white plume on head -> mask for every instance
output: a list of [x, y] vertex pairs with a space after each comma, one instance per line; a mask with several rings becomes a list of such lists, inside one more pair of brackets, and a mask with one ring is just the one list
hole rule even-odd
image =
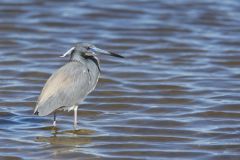
[[65, 53], [61, 56], [59, 57], [64, 57], [71, 53], [75, 48], [76, 47], [73, 47], [71, 48]]

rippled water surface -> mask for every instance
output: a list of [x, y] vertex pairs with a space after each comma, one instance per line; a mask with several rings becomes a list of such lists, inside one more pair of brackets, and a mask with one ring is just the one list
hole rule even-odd
[[[240, 160], [240, 105], [239, 100], [240, 80], [240, 2], [236, 0], [224, 0], [220, 1], [206, 0], [197, 1], [183, 0], [166, 1], [136, 0], [61, 1], [17, 0], [0, 0], [0, 132], [0, 159], [63, 159], [124, 159], [135, 160], [140, 159], [159, 160], [163, 159], [188, 160]], [[59, 58], [59, 56], [70, 48], [76, 41], [85, 41], [93, 43], [101, 48], [114, 51], [126, 57], [121, 59], [104, 56], [100, 56], [101, 62], [102, 74], [96, 89], [79, 108], [79, 130], [74, 131], [72, 126], [73, 118], [73, 112], [59, 112], [57, 119], [57, 128], [52, 128], [53, 116], [40, 117], [32, 115], [36, 100], [47, 78], [58, 68], [67, 62], [69, 58]]]

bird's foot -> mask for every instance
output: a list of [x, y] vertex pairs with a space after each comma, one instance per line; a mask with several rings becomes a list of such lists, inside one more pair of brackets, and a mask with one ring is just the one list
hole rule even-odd
[[74, 126], [73, 126], [76, 131], [78, 127], [77, 123], [74, 123]]

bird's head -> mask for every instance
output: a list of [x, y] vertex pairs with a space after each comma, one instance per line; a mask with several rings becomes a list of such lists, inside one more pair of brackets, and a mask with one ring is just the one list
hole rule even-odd
[[75, 46], [70, 49], [60, 57], [64, 57], [70, 54], [77, 54], [83, 57], [96, 56], [98, 54], [103, 54], [112, 56], [121, 58], [125, 58], [124, 57], [115, 53], [98, 48], [92, 44], [88, 43], [77, 43]]

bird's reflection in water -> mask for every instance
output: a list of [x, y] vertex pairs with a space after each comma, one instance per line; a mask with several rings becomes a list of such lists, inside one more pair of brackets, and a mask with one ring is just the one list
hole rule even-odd
[[[91, 130], [84, 129], [74, 130], [68, 130], [59, 132], [59, 128], [55, 127], [44, 127], [45, 130], [51, 130], [52, 132], [52, 136], [48, 137], [36, 137], [36, 142], [46, 142], [55, 145], [56, 145], [75, 146], [88, 144], [91, 143], [91, 139], [90, 137], [86, 137], [83, 135], [90, 135], [95, 133], [95, 131]], [[81, 135], [83, 136], [80, 136]]]
[[61, 136], [53, 136], [49, 137], [37, 137], [36, 140], [38, 142], [45, 142], [55, 145], [60, 145], [75, 146], [89, 144], [91, 142], [91, 138], [87, 137], [77, 137]]
[[62, 134], [68, 133], [78, 135], [90, 135], [95, 133], [95, 131], [86, 129], [81, 129], [77, 130], [67, 130], [62, 132], [58, 132]]

